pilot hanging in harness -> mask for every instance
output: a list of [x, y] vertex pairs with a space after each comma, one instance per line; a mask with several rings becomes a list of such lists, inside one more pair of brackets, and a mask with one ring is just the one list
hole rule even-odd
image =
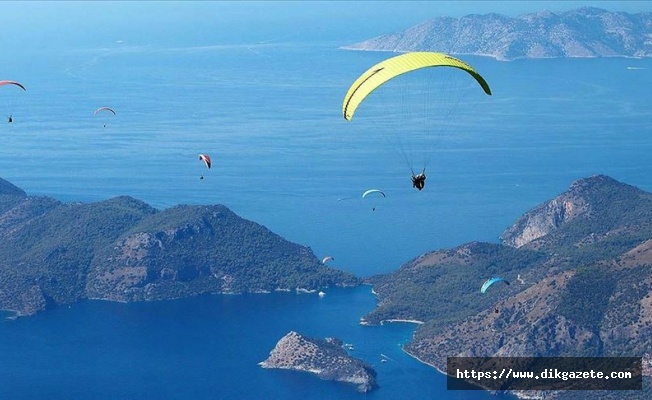
[[413, 187], [418, 189], [420, 191], [424, 188], [425, 184], [426, 177], [425, 172], [425, 167], [422, 172], [419, 174], [415, 175], [413, 174], [411, 178], [412, 180]]

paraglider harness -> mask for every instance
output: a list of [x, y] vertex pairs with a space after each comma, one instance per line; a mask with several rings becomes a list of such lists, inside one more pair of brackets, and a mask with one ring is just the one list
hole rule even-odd
[[411, 178], [412, 180], [413, 187], [418, 189], [420, 191], [424, 188], [425, 184], [426, 177], [425, 172], [425, 168], [420, 174], [416, 175], [413, 174]]
[[12, 123], [13, 121], [12, 115], [8, 116], [8, 123]]

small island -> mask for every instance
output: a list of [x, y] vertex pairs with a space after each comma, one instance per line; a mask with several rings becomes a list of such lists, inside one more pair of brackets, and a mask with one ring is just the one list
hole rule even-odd
[[325, 380], [331, 380], [355, 384], [360, 392], [368, 392], [376, 387], [376, 373], [373, 368], [359, 359], [352, 357], [344, 350], [342, 341], [335, 338], [318, 339], [306, 337], [296, 332], [292, 331], [279, 340], [267, 359], [258, 364], [264, 368], [287, 369], [310, 372]]

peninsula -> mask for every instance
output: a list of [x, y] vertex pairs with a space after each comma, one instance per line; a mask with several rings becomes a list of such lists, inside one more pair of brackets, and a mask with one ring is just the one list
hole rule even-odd
[[290, 242], [257, 223], [241, 218], [223, 205], [181, 205], [160, 211], [139, 200], [124, 196], [93, 203], [63, 203], [52, 198], [28, 196], [24, 191], [0, 178], [0, 305], [0, 309], [13, 311], [19, 316], [30, 315], [56, 305], [73, 303], [83, 299], [97, 299], [126, 302], [133, 301], [174, 299], [203, 294], [236, 293], [262, 293], [303, 289], [310, 292], [331, 286], [357, 286], [361, 281], [351, 274], [323, 265], [309, 247]]
[[[527, 212], [502, 234], [500, 243], [473, 242], [424, 254], [406, 263], [396, 272], [367, 279], [379, 299], [377, 308], [363, 318], [362, 323], [377, 324], [387, 320], [405, 320], [422, 321], [405, 350], [417, 359], [442, 371], [446, 369], [447, 356], [485, 357], [619, 357], [643, 357], [643, 398], [652, 397], [652, 249], [652, 194], [603, 175], [598, 175], [575, 181], [567, 191]], [[594, 391], [581, 398], [579, 392], [540, 393], [557, 399], [598, 398], [620, 398], [618, 391]], [[485, 294], [480, 291], [483, 282], [498, 275], [512, 283], [490, 288]], [[528, 397], [534, 393], [520, 393]]]

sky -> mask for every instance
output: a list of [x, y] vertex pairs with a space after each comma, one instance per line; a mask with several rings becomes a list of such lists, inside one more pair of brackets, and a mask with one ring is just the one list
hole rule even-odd
[[321, 39], [346, 42], [365, 39], [382, 34], [401, 30], [431, 18], [443, 16], [459, 17], [467, 14], [495, 12], [512, 16], [545, 9], [555, 12], [586, 6], [594, 6], [613, 11], [621, 11], [633, 13], [645, 11], [652, 12], [652, 1], [302, 1], [197, 1], [122, 1], [104, 2], [96, 1], [18, 2], [2, 1], [3, 12], [0, 16], [0, 44], [6, 50], [36, 50], [82, 46], [99, 46], [120, 40], [135, 45], [177, 45], [190, 42], [199, 45], [270, 41], [289, 41]]

